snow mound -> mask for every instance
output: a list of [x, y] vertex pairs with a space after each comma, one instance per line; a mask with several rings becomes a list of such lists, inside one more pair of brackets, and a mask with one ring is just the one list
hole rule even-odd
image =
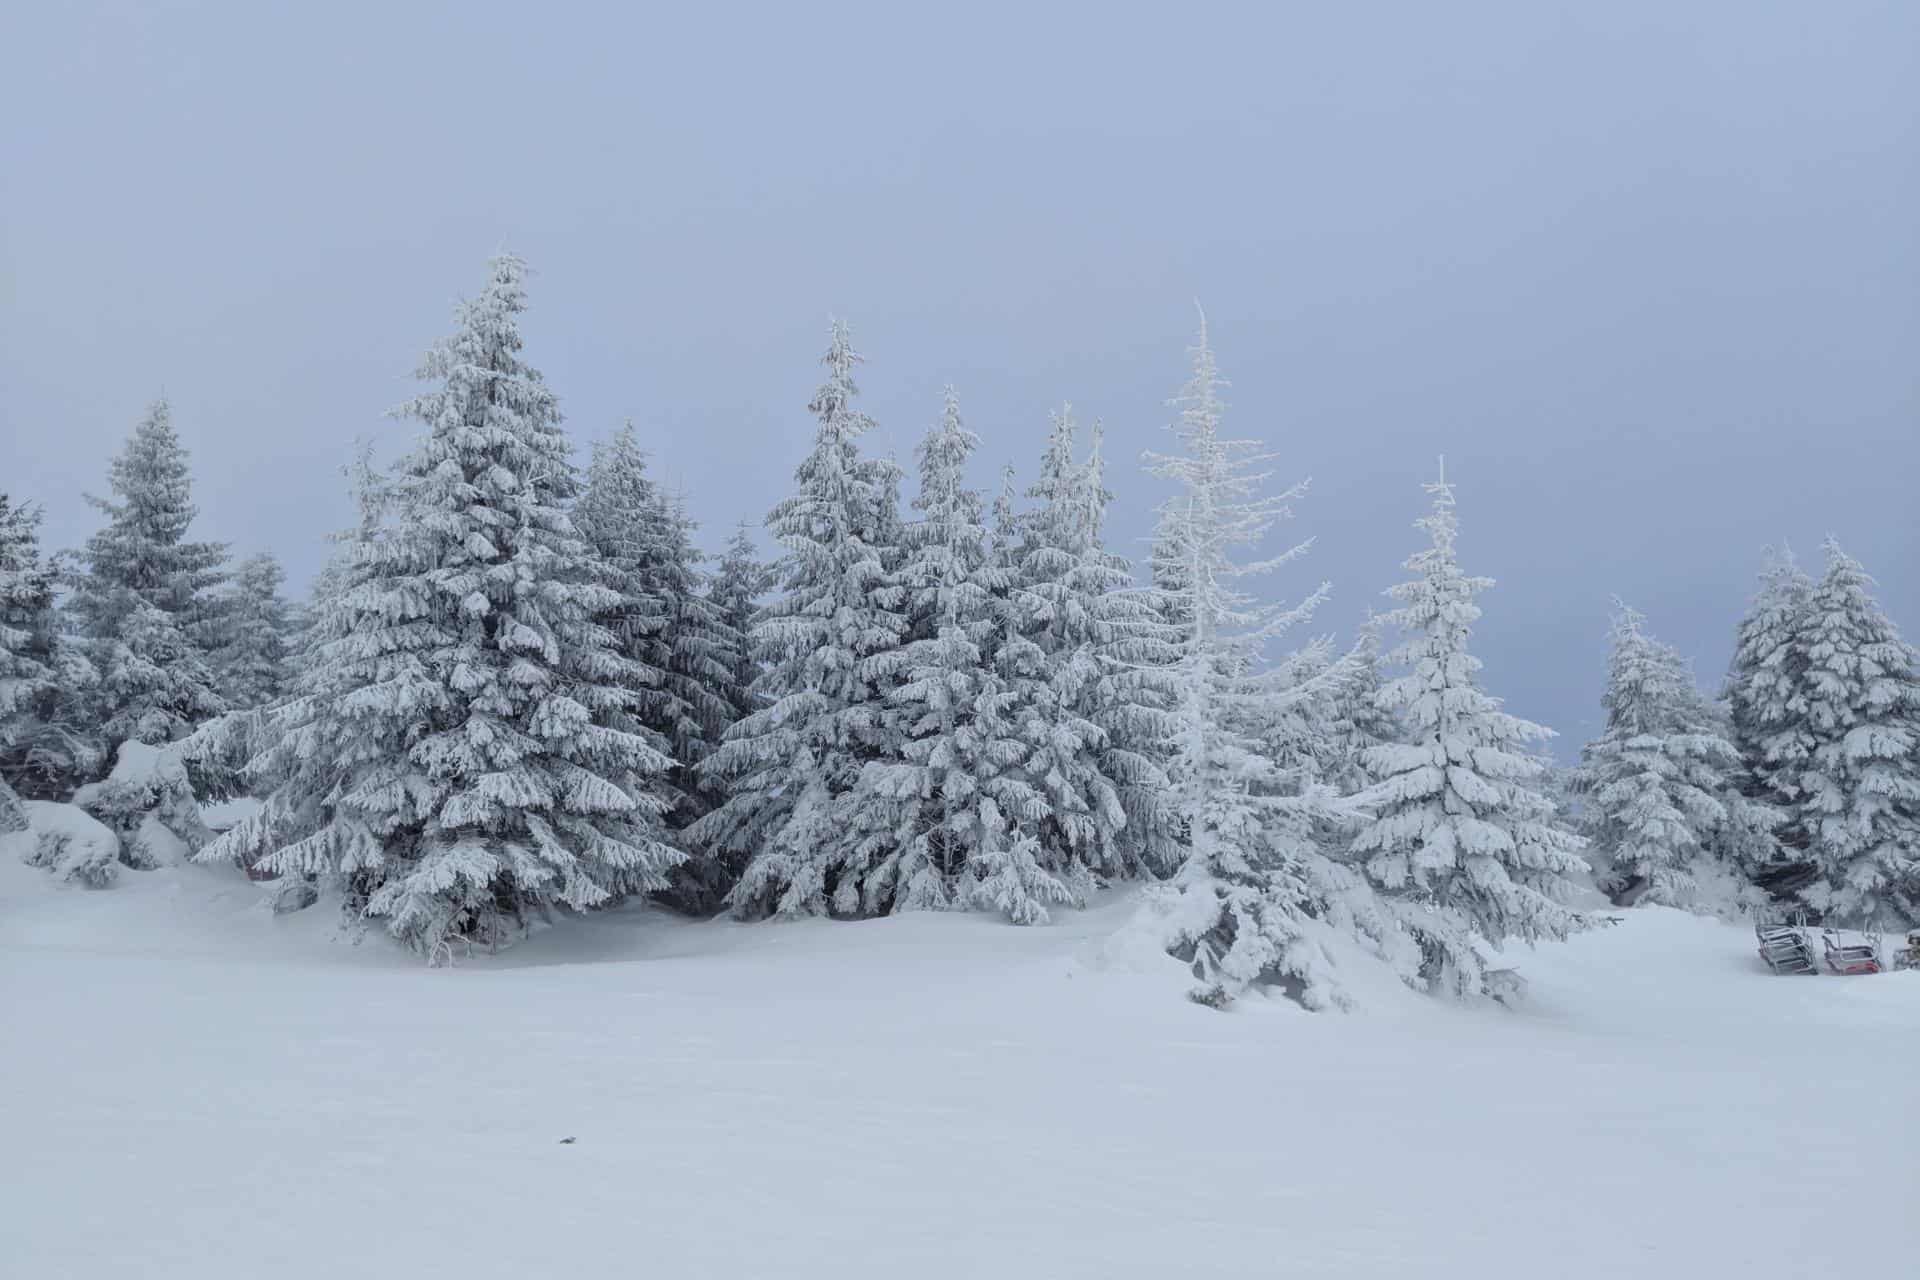
[[75, 805], [38, 801], [22, 802], [29, 830], [4, 837], [16, 848], [23, 846], [18, 855], [24, 864], [49, 870], [56, 879], [97, 889], [112, 885], [117, 875], [122, 846], [116, 833]]
[[177, 745], [157, 746], [130, 740], [120, 745], [113, 770], [104, 781], [83, 786], [74, 793], [73, 802], [120, 835], [122, 860], [137, 869], [181, 864], [209, 843], [213, 836], [203, 819]]

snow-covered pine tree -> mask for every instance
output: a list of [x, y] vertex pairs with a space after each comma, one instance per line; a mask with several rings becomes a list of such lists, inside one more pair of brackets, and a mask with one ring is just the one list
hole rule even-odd
[[1404, 730], [1395, 712], [1382, 705], [1380, 694], [1384, 686], [1381, 628], [1370, 616], [1340, 669], [1332, 673], [1326, 718], [1326, 735], [1323, 756], [1323, 778], [1339, 794], [1351, 797], [1372, 783], [1366, 765], [1367, 753], [1377, 747], [1404, 741]]
[[708, 585], [707, 596], [719, 612], [719, 619], [730, 646], [723, 660], [729, 674], [722, 693], [731, 709], [727, 725], [746, 717], [756, 706], [750, 691], [760, 672], [751, 649], [751, 633], [762, 599], [773, 586], [770, 569], [760, 560], [747, 523], [743, 520], [727, 543]]
[[903, 653], [905, 678], [890, 696], [895, 757], [866, 765], [855, 810], [868, 825], [862, 837], [883, 855], [864, 879], [865, 909], [874, 912], [980, 905], [1001, 911], [1018, 924], [1044, 922], [1048, 905], [1069, 900], [1069, 890], [1038, 864], [1035, 831], [1046, 810], [1043, 796], [1023, 775], [1027, 752], [1015, 730], [1018, 699], [999, 684], [989, 656], [1004, 607], [1003, 570], [989, 559], [981, 496], [965, 485], [965, 467], [979, 441], [962, 423], [956, 394], [948, 387], [941, 420], [919, 444], [920, 490], [914, 505], [923, 517], [905, 529], [904, 611], [914, 635]]
[[[813, 448], [795, 472], [796, 491], [771, 509], [764, 526], [784, 551], [776, 569], [781, 594], [759, 614], [752, 631], [753, 656], [763, 669], [752, 690], [757, 706], [733, 727], [705, 767], [727, 786], [727, 800], [693, 827], [694, 838], [718, 856], [744, 856], [748, 861], [728, 900], [739, 916], [857, 914], [866, 898], [861, 875], [850, 869], [858, 822], [850, 800], [865, 764], [888, 757], [891, 722], [885, 699], [902, 668], [903, 593], [887, 567], [899, 553], [883, 540], [895, 534], [886, 482], [894, 471], [859, 456], [858, 440], [874, 423], [854, 406], [854, 368], [859, 361], [845, 324], [834, 321], [826, 357], [827, 378], [808, 406], [817, 423]], [[864, 865], [880, 862], [868, 849]]]
[[[665, 553], [658, 578], [669, 603], [668, 644], [665, 655], [667, 688], [691, 713], [670, 738], [675, 758], [695, 767], [716, 749], [735, 718], [730, 696], [734, 674], [731, 664], [741, 642], [710, 596], [708, 574], [701, 566], [705, 557], [694, 542], [697, 525], [688, 511], [684, 493], [663, 494], [660, 515]], [[696, 800], [698, 812], [705, 813], [724, 799], [724, 789], [702, 790], [702, 781], [691, 766], [683, 774], [684, 783]]]
[[205, 656], [210, 591], [222, 582], [226, 551], [221, 544], [189, 541], [186, 536], [195, 514], [187, 454], [173, 428], [167, 402], [155, 401], [111, 466], [110, 485], [117, 500], [88, 498], [109, 519], [80, 553], [85, 572], [76, 575], [67, 608], [101, 676], [94, 711], [109, 749], [128, 739], [159, 744], [183, 737], [192, 727], [225, 709]]
[[1084, 465], [1073, 456], [1078, 426], [1069, 406], [1054, 414], [1037, 481], [1026, 492], [1034, 505], [1017, 518], [1010, 601], [1015, 625], [1000, 646], [999, 663], [1030, 753], [1026, 770], [1046, 796], [1047, 812], [1037, 832], [1041, 863], [1079, 899], [1105, 879], [1130, 877], [1171, 866], [1175, 858], [1166, 817], [1164, 770], [1151, 751], [1170, 737], [1165, 666], [1170, 657], [1165, 628], [1148, 593], [1135, 591], [1125, 560], [1109, 553], [1099, 541], [1108, 495], [1100, 483], [1098, 460]]
[[1790, 852], [1805, 849], [1808, 836], [1797, 820], [1802, 793], [1801, 775], [1811, 759], [1814, 743], [1804, 715], [1793, 707], [1808, 664], [1799, 643], [1813, 582], [1798, 566], [1790, 550], [1767, 549], [1760, 587], [1738, 627], [1725, 692], [1731, 723], [1731, 737], [1744, 762], [1743, 794], [1751, 801], [1776, 806], [1787, 818], [1778, 828], [1778, 843]]
[[1328, 593], [1324, 584], [1292, 608], [1258, 600], [1238, 582], [1276, 569], [1306, 550], [1304, 544], [1261, 561], [1238, 558], [1262, 544], [1304, 489], [1261, 495], [1271, 455], [1256, 441], [1223, 438], [1219, 376], [1203, 318], [1188, 382], [1172, 403], [1179, 413], [1172, 427], [1181, 452], [1147, 455], [1150, 471], [1180, 486], [1161, 506], [1156, 546], [1179, 549], [1185, 565], [1156, 564], [1161, 617], [1179, 621], [1170, 681], [1178, 699], [1170, 771], [1172, 809], [1187, 850], [1173, 882], [1177, 893], [1169, 951], [1189, 964], [1196, 982], [1189, 995], [1200, 1003], [1222, 1008], [1252, 985], [1272, 985], [1312, 1009], [1341, 1001], [1314, 920], [1328, 913], [1329, 865], [1316, 840], [1321, 826], [1342, 818], [1331, 790], [1311, 779], [1303, 786], [1270, 755], [1260, 732], [1273, 716], [1303, 694], [1290, 668], [1277, 673], [1265, 666], [1265, 644], [1308, 618]]
[[223, 643], [210, 655], [220, 681], [220, 693], [229, 708], [237, 710], [265, 706], [285, 693], [294, 627], [289, 605], [282, 593], [286, 573], [271, 553], [258, 553], [239, 562], [216, 611]]
[[1920, 922], [1920, 659], [1872, 597], [1873, 582], [1861, 565], [1829, 537], [1825, 575], [1810, 595], [1793, 645], [1808, 663], [1788, 711], [1806, 724], [1813, 746], [1800, 780], [1799, 822], [1818, 876], [1800, 895], [1827, 923], [1867, 928], [1903, 928]]
[[1095, 652], [1100, 659], [1096, 679], [1081, 692], [1086, 716], [1106, 733], [1106, 747], [1098, 756], [1101, 771], [1115, 782], [1127, 821], [1121, 836], [1132, 861], [1125, 875], [1157, 875], [1172, 872], [1183, 858], [1176, 832], [1177, 818], [1166, 801], [1178, 696], [1168, 667], [1177, 659], [1179, 628], [1169, 622], [1154, 588], [1136, 585], [1130, 561], [1105, 546], [1105, 519], [1115, 497], [1104, 484], [1103, 426], [1098, 420], [1092, 426], [1090, 456], [1079, 475], [1085, 518], [1083, 581], [1110, 584], [1112, 590], [1095, 594]]
[[1467, 651], [1472, 625], [1482, 614], [1474, 599], [1493, 584], [1489, 578], [1466, 576], [1457, 562], [1455, 500], [1443, 470], [1441, 480], [1424, 486], [1434, 500], [1431, 513], [1417, 522], [1432, 542], [1405, 563], [1416, 576], [1388, 592], [1400, 605], [1382, 619], [1408, 636], [1390, 659], [1411, 669], [1382, 688], [1381, 707], [1400, 715], [1406, 741], [1374, 747], [1365, 758], [1374, 783], [1358, 798], [1374, 815], [1351, 845], [1373, 882], [1400, 901], [1400, 916], [1423, 950], [1418, 979], [1431, 991], [1473, 996], [1483, 992], [1486, 974], [1473, 942], [1475, 934], [1493, 943], [1563, 938], [1585, 923], [1568, 905], [1569, 877], [1585, 869], [1579, 838], [1563, 826], [1554, 803], [1539, 788], [1547, 764], [1533, 747], [1552, 731], [1503, 712], [1499, 700], [1480, 691], [1477, 676], [1482, 664]]
[[[262, 809], [198, 855], [200, 860], [228, 860], [245, 867], [328, 825], [322, 811], [336, 790], [354, 786], [362, 774], [382, 762], [405, 761], [405, 724], [365, 714], [356, 721], [338, 701], [360, 682], [371, 683], [381, 676], [376, 663], [350, 661], [343, 651], [361, 617], [354, 593], [378, 583], [381, 544], [388, 536], [396, 482], [375, 466], [373, 440], [360, 438], [350, 462], [341, 468], [358, 517], [354, 524], [327, 535], [334, 549], [316, 577], [292, 645], [286, 697], [269, 706], [228, 713], [202, 726], [180, 745], [184, 760], [207, 799], [264, 796]], [[344, 845], [310, 851], [308, 873], [338, 886], [350, 919], [362, 911], [377, 880], [378, 841], [364, 840], [358, 850], [365, 860], [348, 859]]]
[[1601, 887], [1617, 904], [1633, 901], [1670, 906], [1693, 905], [1696, 864], [1713, 849], [1715, 833], [1730, 824], [1740, 764], [1738, 752], [1722, 735], [1719, 718], [1698, 693], [1686, 662], [1676, 650], [1646, 634], [1644, 615], [1616, 600], [1611, 632], [1607, 687], [1601, 702], [1607, 716], [1602, 734], [1584, 747], [1572, 788], [1584, 801], [1583, 824]]
[[0, 492], [0, 778], [26, 799], [61, 799], [100, 768], [99, 745], [84, 728], [84, 709], [98, 677], [83, 654], [62, 635], [54, 606], [57, 574], [39, 553], [39, 507], [17, 504]]
[[355, 523], [326, 535], [333, 549], [312, 583], [307, 600], [300, 608], [290, 644], [295, 674], [311, 669], [317, 661], [316, 646], [321, 642], [330, 601], [369, 577], [370, 546], [378, 540], [387, 524], [394, 495], [394, 480], [375, 464], [375, 444], [370, 437], [357, 438], [350, 461], [340, 468], [356, 513]]
[[734, 717], [724, 694], [732, 673], [724, 666], [731, 646], [717, 607], [705, 597], [686, 516], [647, 475], [645, 455], [630, 420], [608, 440], [595, 443], [586, 490], [573, 512], [577, 526], [607, 571], [606, 583], [620, 598], [600, 619], [615, 634], [637, 680], [632, 690], [639, 719], [660, 749], [677, 762], [665, 779], [669, 825], [678, 828], [689, 825], [706, 811], [695, 772]]
[[357, 582], [325, 602], [319, 666], [294, 703], [280, 765], [263, 761], [262, 772], [281, 777], [259, 817], [241, 824], [203, 853], [289, 872], [342, 876], [356, 905], [430, 956], [455, 940], [496, 939], [553, 904], [582, 909], [666, 885], [666, 873], [683, 856], [668, 843], [651, 787], [672, 762], [630, 727], [635, 672], [596, 618], [615, 598], [566, 511], [580, 485], [554, 395], [520, 355], [525, 267], [516, 257], [495, 257], [485, 291], [458, 309], [458, 332], [429, 350], [419, 372], [436, 387], [395, 412], [427, 424], [427, 435], [397, 467], [391, 524], [359, 544]]

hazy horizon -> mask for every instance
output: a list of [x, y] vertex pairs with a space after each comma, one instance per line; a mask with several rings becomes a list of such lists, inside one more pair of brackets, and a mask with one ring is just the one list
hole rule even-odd
[[1609, 599], [1622, 595], [1715, 686], [1766, 544], [1789, 541], [1813, 570], [1830, 531], [1877, 576], [1890, 615], [1920, 633], [1915, 499], [1920, 440], [1920, 9], [1894, 3], [1812, 7], [1724, 2], [1687, 7], [1632, 4], [1554, 14], [1522, 3], [1400, 13], [1234, 10], [1200, 21], [975, 7], [949, 25], [887, 9], [750, 16], [587, 9], [526, 25], [505, 5], [278, 13], [222, 6], [47, 6], [18, 15], [0, 90], [10, 199], [0, 209], [0, 417], [12, 464], [0, 488], [45, 507], [47, 548], [78, 547], [97, 523], [81, 492], [105, 493], [108, 459], [163, 390], [194, 461], [199, 536], [278, 554], [302, 588], [349, 512], [338, 469], [363, 434], [394, 456], [416, 430], [381, 415], [412, 392], [411, 369], [501, 247], [533, 264], [526, 354], [557, 390], [580, 449], [631, 416], [666, 482], [683, 484], [709, 550], [782, 496], [807, 443], [829, 312], [853, 324], [873, 451], [910, 455], [951, 381], [983, 446], [973, 479], [989, 491], [1008, 460], [1029, 484], [1051, 408], [1105, 422], [1116, 549], [1138, 555], [1163, 489], [1133, 461], [1160, 442], [1202, 300], [1229, 389], [1229, 429], [1279, 451], [1277, 481], [1314, 480], [1282, 539], [1315, 538], [1312, 556], [1272, 580], [1290, 598], [1330, 578], [1335, 596], [1315, 628], [1349, 635], [1413, 550], [1437, 454], [1459, 492], [1464, 567], [1497, 578], [1476, 643], [1489, 690], [1560, 732], [1563, 755], [1596, 729]]

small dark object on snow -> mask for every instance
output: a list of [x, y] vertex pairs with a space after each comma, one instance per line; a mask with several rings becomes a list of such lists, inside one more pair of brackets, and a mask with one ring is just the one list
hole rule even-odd
[[577, 1140], [574, 1136], [568, 1136], [559, 1140], [560, 1145], [568, 1145], [575, 1144]]

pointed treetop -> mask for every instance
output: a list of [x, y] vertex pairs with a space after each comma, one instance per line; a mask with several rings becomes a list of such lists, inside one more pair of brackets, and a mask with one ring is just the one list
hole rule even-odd
[[1211, 348], [1204, 311], [1200, 311], [1200, 325], [1195, 344], [1188, 349], [1192, 373], [1179, 394], [1166, 403], [1180, 414], [1174, 430], [1183, 435], [1211, 436], [1215, 431], [1227, 407], [1218, 395], [1218, 390], [1231, 384], [1219, 374], [1216, 357]]

